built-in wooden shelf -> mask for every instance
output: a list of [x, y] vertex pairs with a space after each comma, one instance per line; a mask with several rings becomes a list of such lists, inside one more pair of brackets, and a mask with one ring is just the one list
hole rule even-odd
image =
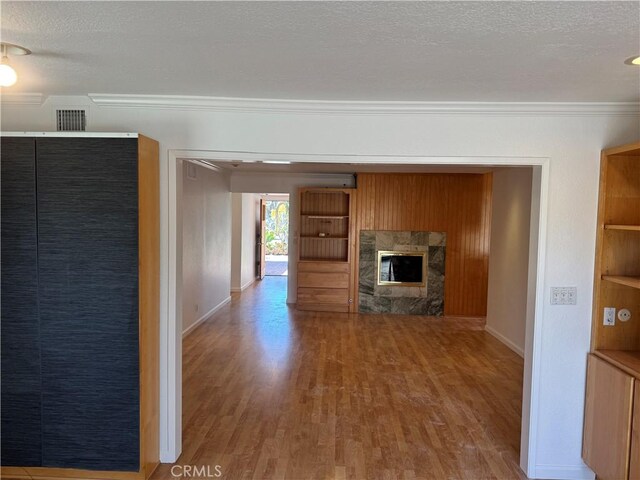
[[[640, 239], [637, 234], [640, 230], [640, 142], [604, 150], [601, 159], [597, 224], [604, 227], [597, 229], [594, 276], [594, 303], [592, 315], [591, 353], [588, 358], [584, 419], [583, 458], [598, 478], [640, 479], [640, 437], [637, 433], [640, 420], [640, 320], [635, 309], [640, 303]], [[633, 316], [628, 322], [617, 321], [612, 325], [603, 325], [604, 308], [630, 309]]]
[[306, 239], [325, 240], [348, 240], [348, 237], [335, 237], [327, 236], [323, 237], [317, 236], [301, 236], [301, 238]]
[[606, 275], [602, 275], [603, 280], [623, 285], [638, 289], [640, 289], [640, 276], [626, 276]]
[[308, 188], [304, 187], [299, 190], [300, 196], [300, 210], [298, 240], [297, 308], [306, 311], [339, 312], [346, 313], [353, 310], [352, 291], [354, 287], [352, 279], [353, 272], [352, 255], [353, 242], [349, 241], [353, 234], [353, 205], [352, 201], [355, 190], [348, 188]]
[[603, 226], [605, 230], [614, 230], [633, 231], [640, 231], [640, 225], [621, 225], [611, 224], [607, 224]]
[[640, 351], [634, 350], [630, 351], [616, 350], [595, 350], [593, 354], [603, 359], [616, 366], [622, 370], [640, 380]]
[[347, 219], [350, 217], [347, 215], [327, 215], [307, 214], [301, 214], [302, 217], [305, 217], [311, 219]]

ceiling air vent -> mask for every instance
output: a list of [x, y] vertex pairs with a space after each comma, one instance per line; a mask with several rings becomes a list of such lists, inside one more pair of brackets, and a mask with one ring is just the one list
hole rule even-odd
[[81, 109], [58, 109], [56, 112], [56, 117], [57, 131], [86, 131], [86, 111]]

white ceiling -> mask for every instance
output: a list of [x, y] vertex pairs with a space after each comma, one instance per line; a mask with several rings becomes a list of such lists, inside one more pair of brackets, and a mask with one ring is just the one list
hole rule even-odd
[[640, 68], [623, 64], [626, 58], [640, 54], [640, 1], [542, 2], [200, 2], [1, 2], [1, 40], [32, 48], [32, 57], [11, 58], [22, 77], [12, 91], [51, 94], [101, 93], [193, 95], [232, 97], [335, 100], [574, 102], [638, 101], [640, 97]]

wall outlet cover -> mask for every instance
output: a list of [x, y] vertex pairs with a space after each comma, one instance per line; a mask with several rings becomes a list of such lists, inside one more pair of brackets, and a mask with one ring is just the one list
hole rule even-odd
[[608, 326], [614, 326], [615, 324], [616, 309], [612, 307], [605, 307], [604, 310], [603, 325]]

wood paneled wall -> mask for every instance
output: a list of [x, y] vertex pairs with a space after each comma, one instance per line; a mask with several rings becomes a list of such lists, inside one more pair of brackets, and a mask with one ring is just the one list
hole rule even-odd
[[[474, 316], [486, 316], [489, 246], [490, 239], [492, 174], [412, 174], [362, 173], [357, 176], [356, 223], [356, 242], [359, 242], [360, 230], [383, 230], [442, 231], [447, 232], [447, 242], [445, 276], [445, 315]], [[358, 270], [357, 264], [354, 272], [357, 278]], [[359, 258], [356, 251], [355, 262]]]

